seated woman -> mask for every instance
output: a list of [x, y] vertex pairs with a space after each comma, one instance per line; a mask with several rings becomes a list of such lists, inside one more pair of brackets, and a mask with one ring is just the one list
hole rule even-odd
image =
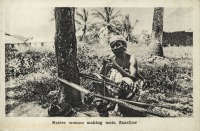
[[[112, 38], [111, 37], [110, 44], [111, 49], [115, 56], [114, 57], [110, 62], [103, 61], [103, 65], [100, 71], [100, 74], [107, 76], [110, 71], [110, 80], [114, 81], [120, 85], [121, 85], [122, 88], [127, 88], [133, 90], [134, 84], [137, 80], [139, 75], [138, 74], [137, 60], [136, 59], [134, 56], [127, 53], [126, 54], [127, 44], [126, 39], [121, 36], [117, 35]], [[98, 100], [99, 104], [98, 102], [97, 109], [101, 110], [100, 106], [105, 108], [102, 108], [106, 114], [108, 114], [105, 110], [109, 111], [115, 108], [115, 110], [118, 109], [121, 114], [125, 116], [129, 116], [129, 109], [126, 108], [121, 106], [112, 108], [110, 107], [114, 107], [107, 104], [106, 106], [105, 102], [103, 102], [103, 100]], [[123, 90], [119, 90], [115, 96], [116, 98], [121, 99], [131, 100], [134, 96], [134, 95], [127, 91], [122, 89]], [[107, 110], [105, 107], [105, 106], [109, 107]], [[101, 104], [99, 101], [102, 101]]]

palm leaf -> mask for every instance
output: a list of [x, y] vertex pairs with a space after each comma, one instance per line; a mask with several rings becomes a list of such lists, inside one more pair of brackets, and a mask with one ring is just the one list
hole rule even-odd
[[113, 12], [114, 8], [111, 8], [110, 15], [114, 13]]
[[116, 14], [112, 16], [111, 19], [115, 19], [115, 18], [123, 15], [119, 14], [121, 12], [119, 11], [115, 13]]
[[106, 18], [103, 14], [102, 14], [99, 12], [95, 13], [92, 14], [96, 17], [101, 17], [105, 22]]
[[111, 23], [114, 23], [116, 25], [121, 25], [122, 23], [118, 20], [111, 20], [110, 24]]
[[84, 19], [85, 23], [88, 19], [88, 11], [85, 10], [87, 9], [83, 9]]
[[106, 20], [106, 18], [102, 12], [98, 10], [93, 10], [96, 12], [91, 14], [94, 15], [96, 17], [100, 17], [104, 20]]
[[83, 25], [80, 21], [76, 20], [75, 21], [76, 23], [80, 25]]
[[104, 10], [106, 14], [106, 18], [109, 19], [109, 7], [105, 7]]
[[85, 20], [85, 19], [82, 13], [81, 15], [79, 12], [75, 13], [78, 14], [76, 15], [80, 17], [78, 18], [81, 18], [84, 22]]

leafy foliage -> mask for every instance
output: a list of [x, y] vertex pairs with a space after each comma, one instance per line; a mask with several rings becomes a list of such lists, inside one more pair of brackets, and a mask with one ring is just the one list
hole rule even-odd
[[78, 30], [82, 29], [83, 33], [81, 37], [80, 36], [80, 41], [83, 41], [81, 40], [86, 39], [86, 32], [87, 32], [89, 27], [91, 24], [89, 18], [89, 13], [86, 9], [82, 9], [81, 13], [77, 11], [76, 14], [79, 19], [77, 19], [75, 20], [78, 27]]
[[115, 8], [107, 7], [103, 7], [105, 8], [102, 8], [98, 10], [94, 10], [93, 16], [100, 18], [102, 21], [102, 22], [97, 23], [100, 24], [101, 27], [107, 27], [108, 31], [108, 33], [113, 32], [114, 32], [113, 28], [118, 24], [121, 23], [117, 20], [115, 19], [120, 16], [121, 16], [120, 11], [115, 11]]
[[124, 34], [124, 38], [125, 37], [127, 41], [133, 41], [132, 36], [132, 32], [135, 27], [135, 26], [138, 21], [138, 18], [135, 22], [133, 26], [131, 22], [130, 23], [130, 18], [128, 13], [126, 16], [125, 14], [125, 18], [122, 23], [122, 27], [123, 31], [120, 31]]
[[[166, 49], [166, 55], [169, 55], [163, 61], [167, 59], [172, 63], [166, 63], [161, 65], [162, 61], [158, 61], [157, 63], [150, 64], [143, 57], [145, 56], [140, 56], [139, 62], [140, 74], [147, 80], [143, 87], [146, 92], [146, 99], [144, 96], [143, 98], [145, 102], [157, 102], [176, 110], [174, 111], [169, 109], [167, 110], [161, 109], [165, 112], [172, 116], [191, 116], [193, 112], [192, 83], [192, 77], [193, 77], [191, 65], [189, 66], [182, 66], [188, 63], [187, 61], [190, 61], [190, 56], [183, 54], [188, 54], [186, 50], [171, 47]], [[28, 51], [23, 53], [17, 52], [11, 57], [13, 58], [6, 61], [8, 62], [19, 61], [12, 65], [17, 65], [15, 69], [22, 68], [20, 64], [22, 60], [28, 60], [34, 59], [34, 64], [30, 64], [30, 67], [24, 65], [23, 69], [27, 69], [27, 73], [21, 75], [15, 78], [15, 79], [20, 85], [14, 88], [6, 88], [7, 95], [7, 99], [17, 99], [23, 101], [36, 101], [39, 103], [44, 105], [49, 103], [48, 93], [53, 90], [58, 90], [57, 77], [56, 57], [54, 53], [50, 52], [44, 52]], [[100, 68], [102, 64], [103, 59], [110, 59], [112, 56], [112, 52], [108, 49], [108, 45], [102, 44], [101, 45], [97, 44], [92, 45], [84, 44], [78, 44], [78, 56], [77, 54], [79, 71], [82, 73], [90, 74], [93, 73], [98, 73]], [[91, 83], [92, 81], [81, 77], [81, 85], [88, 89], [92, 88]], [[33, 69], [31, 68], [36, 68], [35, 72], [28, 72], [28, 69]], [[174, 54], [179, 52], [178, 50], [183, 50], [182, 54]], [[138, 48], [134, 47], [129, 47], [134, 51], [133, 49], [138, 50]], [[8, 67], [12, 67], [8, 63]], [[144, 47], [141, 48], [144, 50]], [[177, 51], [172, 52], [173, 50]], [[14, 97], [10, 96], [14, 95]], [[91, 108], [87, 107], [89, 109]]]
[[29, 50], [25, 52], [18, 52], [14, 51], [7, 49], [9, 50], [5, 49], [8, 50], [5, 52], [11, 52], [5, 54], [6, 61], [5, 66], [6, 77], [6, 81], [8, 81], [10, 77], [14, 78], [19, 76], [22, 75], [26, 75], [30, 73], [36, 72], [41, 69], [44, 68], [50, 68], [51, 66], [55, 66], [56, 64], [55, 54], [51, 52], [42, 52], [42, 53], [38, 51], [33, 51]]
[[[142, 74], [147, 81], [148, 86], [146, 86], [147, 88], [153, 90], [154, 92], [168, 94], [168, 95], [172, 94], [176, 94], [177, 92], [187, 95], [191, 93], [192, 92], [186, 92], [188, 93], [184, 94], [184, 89], [190, 87], [183, 87], [180, 83], [180, 82], [183, 78], [185, 80], [186, 78], [188, 83], [192, 84], [192, 75], [192, 70], [186, 68], [169, 65], [166, 65], [166, 64], [162, 67], [154, 67], [143, 65], [144, 68], [143, 69], [140, 73]], [[181, 74], [186, 74], [184, 75], [189, 77], [181, 77], [180, 78]]]

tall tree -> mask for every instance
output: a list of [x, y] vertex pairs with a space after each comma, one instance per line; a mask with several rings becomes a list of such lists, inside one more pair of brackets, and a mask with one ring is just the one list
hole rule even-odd
[[[58, 70], [58, 77], [62, 78], [77, 84], [80, 84], [79, 73], [77, 65], [77, 43], [75, 33], [75, 21], [74, 17], [75, 9], [73, 8], [60, 7], [56, 7], [55, 10], [55, 21], [56, 25], [55, 42], [55, 49], [57, 58]], [[72, 105], [73, 106], [82, 99], [79, 92], [69, 87], [68, 87], [62, 83], [59, 83], [60, 89], [60, 102], [66, 102]]]
[[94, 16], [99, 18], [102, 19], [102, 20], [103, 21], [98, 23], [102, 25], [100, 26], [107, 27], [108, 33], [109, 34], [112, 32], [114, 32], [113, 28], [116, 24], [117, 26], [117, 23], [121, 23], [117, 20], [115, 19], [120, 16], [121, 16], [120, 11], [115, 11], [115, 8], [107, 7], [103, 7], [105, 8], [101, 8], [98, 10], [94, 10], [95, 12], [93, 14]]
[[88, 31], [88, 26], [90, 25], [89, 16], [88, 10], [84, 9], [82, 9], [81, 12], [78, 12], [77, 10], [76, 14], [78, 18], [78, 19], [75, 20], [78, 26], [78, 30], [82, 29], [83, 33], [81, 37], [80, 36], [80, 41], [85, 40], [86, 34], [87, 29]]
[[132, 40], [131, 35], [132, 31], [135, 27], [135, 26], [138, 21], [139, 20], [136, 20], [133, 26], [131, 24], [129, 14], [127, 14], [126, 16], [125, 14], [125, 19], [123, 21], [123, 25], [122, 25], [124, 29], [124, 33], [126, 34], [126, 40], [128, 41]]
[[164, 8], [162, 7], [157, 7], [155, 8], [154, 9], [153, 21], [152, 32], [151, 36], [150, 53], [151, 55], [162, 56], [164, 56], [163, 51], [162, 45], [163, 31], [163, 22]]

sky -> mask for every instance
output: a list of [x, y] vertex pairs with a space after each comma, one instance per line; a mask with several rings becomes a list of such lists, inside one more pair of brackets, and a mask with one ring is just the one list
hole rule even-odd
[[55, 22], [54, 22], [50, 20], [54, 17], [53, 14], [53, 8], [40, 8], [24, 7], [18, 8], [12, 7], [14, 8], [7, 8], [6, 12], [5, 13], [5, 32], [7, 33], [20, 35], [30, 37], [40, 37], [51, 38], [55, 33]]
[[[55, 31], [55, 20], [51, 21], [54, 17], [53, 7], [36, 7], [23, 7], [19, 8], [15, 6], [15, 7], [9, 6], [11, 7], [6, 8], [5, 13], [5, 32], [7, 33], [21, 35], [27, 37], [39, 37], [44, 38], [49, 40], [53, 40], [54, 39]], [[164, 31], [170, 32], [177, 31], [188, 30], [192, 30], [192, 9], [190, 8], [165, 8], [164, 11], [164, 28], [163, 26]], [[147, 30], [151, 34], [152, 26], [153, 12], [154, 8], [117, 8], [115, 9], [120, 10], [122, 15], [129, 14], [130, 20], [132, 24], [134, 23], [137, 18], [139, 21], [136, 25], [134, 30], [134, 34], [140, 34], [142, 30]]]

